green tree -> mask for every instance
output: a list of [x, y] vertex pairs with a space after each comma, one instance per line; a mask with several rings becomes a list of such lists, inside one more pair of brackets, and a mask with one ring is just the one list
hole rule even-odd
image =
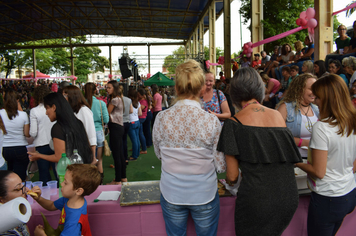
[[[185, 50], [184, 46], [180, 46], [180, 47], [172, 52], [172, 54], [165, 57], [163, 66], [166, 67], [170, 74], [171, 73], [175, 73], [175, 67], [176, 69], [177, 65], [182, 64], [185, 60]], [[217, 47], [216, 50], [216, 61], [214, 62], [217, 62], [219, 57], [224, 55], [224, 51], [221, 48]], [[209, 49], [206, 45], [204, 48], [204, 60], [209, 60]]]
[[[282, 33], [297, 27], [296, 21], [299, 17], [300, 13], [310, 7], [314, 7], [314, 0], [297, 0], [299, 1], [291, 0], [263, 0], [263, 14], [264, 18], [262, 22], [264, 34], [263, 36], [265, 39]], [[270, 43], [264, 45], [264, 49], [268, 52], [272, 52], [275, 45], [281, 45], [285, 43], [289, 43], [292, 45], [295, 41], [300, 40], [303, 42], [306, 35], [308, 35], [307, 30], [301, 30], [301, 31]], [[243, 15], [245, 25], [251, 18], [251, 0], [241, 0], [241, 7], [239, 11]]]
[[105, 57], [100, 56], [98, 55], [102, 52], [101, 51], [98, 47], [76, 47], [73, 52], [76, 58], [74, 60], [75, 74], [78, 78], [77, 82], [87, 82], [88, 76], [90, 73], [99, 71], [104, 72], [105, 67], [109, 67], [109, 60]]

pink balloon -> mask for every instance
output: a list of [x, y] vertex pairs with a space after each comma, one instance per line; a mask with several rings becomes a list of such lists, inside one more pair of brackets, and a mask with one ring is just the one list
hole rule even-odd
[[247, 57], [251, 57], [251, 53], [247, 53], [246, 55]]
[[305, 19], [306, 17], [307, 16], [305, 11], [304, 11], [300, 13], [300, 17], [301, 19]]
[[304, 19], [301, 19], [300, 24], [301, 22], [301, 26], [306, 26], [308, 21]]
[[243, 54], [247, 54], [248, 53], [246, 48], [245, 50], [244, 48], [243, 53]]
[[301, 26], [301, 19], [299, 17], [296, 21], [296, 24], [299, 26]]
[[314, 18], [315, 14], [315, 10], [312, 8], [308, 8], [306, 11], [306, 16], [309, 18], [307, 19], [311, 19]]
[[252, 42], [248, 42], [247, 45], [250, 47], [252, 47]]
[[251, 47], [249, 45], [245, 44], [244, 47], [244, 49], [249, 49]]
[[253, 49], [251, 48], [247, 49], [248, 54], [249, 53], [252, 53]]
[[308, 21], [308, 26], [309, 28], [313, 28], [314, 29], [317, 25], [317, 20], [313, 18]]

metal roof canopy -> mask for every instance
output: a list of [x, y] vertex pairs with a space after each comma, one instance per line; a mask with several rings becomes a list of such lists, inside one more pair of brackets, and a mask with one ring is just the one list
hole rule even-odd
[[[38, 40], [71, 37], [86, 35], [108, 35], [141, 37], [171, 39], [184, 40], [189, 40], [192, 34], [193, 30], [197, 27], [199, 20], [204, 19], [204, 32], [207, 29], [209, 22], [206, 14], [209, 6], [214, 0], [140, 0], [133, 1], [131, 0], [102, 1], [44, 0], [0, 0], [0, 13], [1, 17], [0, 26], [0, 44], [8, 44]], [[223, 0], [216, 1], [216, 12], [217, 16], [221, 15], [223, 8]]]

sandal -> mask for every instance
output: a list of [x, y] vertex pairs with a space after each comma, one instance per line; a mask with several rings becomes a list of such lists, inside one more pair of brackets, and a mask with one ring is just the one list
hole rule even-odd
[[147, 154], [147, 150], [145, 151], [140, 151], [140, 154]]
[[106, 183], [106, 185], [121, 185], [121, 182], [117, 182], [114, 180], [109, 183]]
[[128, 161], [136, 161], [137, 159], [138, 158], [130, 157]]

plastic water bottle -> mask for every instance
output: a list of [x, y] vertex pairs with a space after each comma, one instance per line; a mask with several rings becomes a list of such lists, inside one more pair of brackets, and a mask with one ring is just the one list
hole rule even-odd
[[61, 184], [64, 180], [64, 178], [66, 171], [67, 166], [71, 164], [71, 162], [67, 157], [65, 153], [62, 153], [62, 156], [58, 163], [56, 168], [59, 179], [59, 197], [62, 197], [61, 188]]
[[73, 164], [84, 164], [83, 160], [79, 154], [77, 149], [74, 149], [73, 152], [73, 154], [70, 159], [72, 165]]

